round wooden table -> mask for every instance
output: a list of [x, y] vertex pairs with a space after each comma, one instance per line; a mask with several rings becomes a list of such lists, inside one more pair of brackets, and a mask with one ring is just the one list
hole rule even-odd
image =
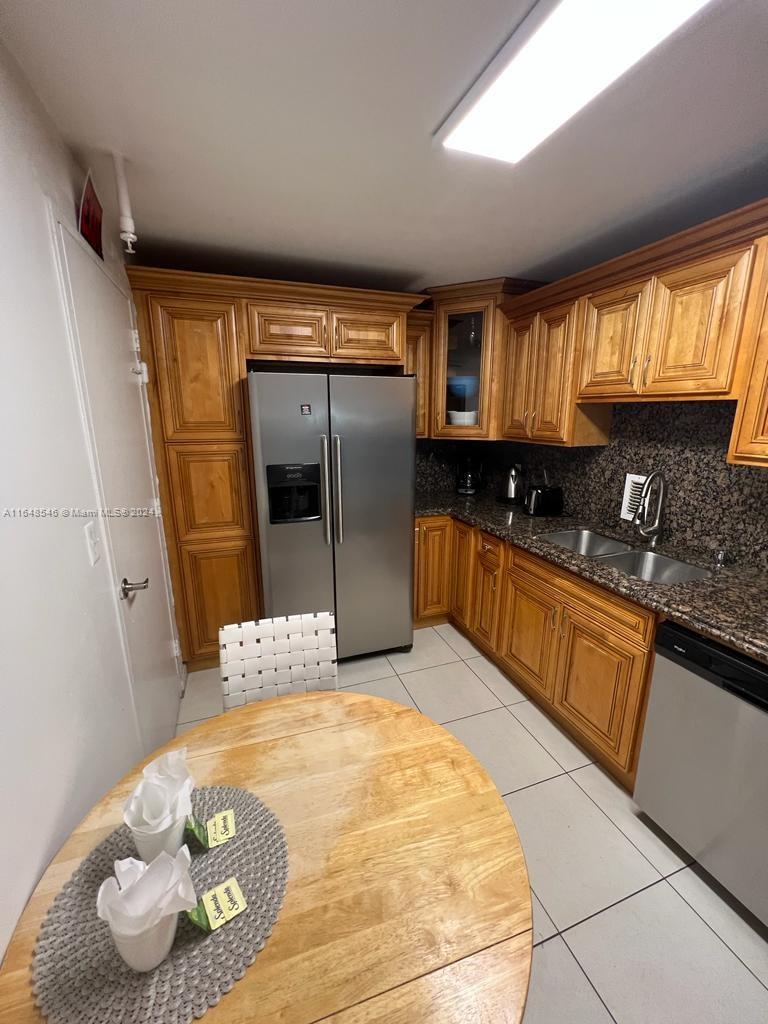
[[[234, 711], [205, 723], [167, 744], [160, 752], [187, 745], [190, 771], [198, 785], [227, 784], [253, 790], [278, 814], [287, 835], [290, 873], [284, 905], [270, 939], [242, 980], [205, 1017], [206, 1024], [304, 1024], [328, 1020], [338, 1024], [516, 1024], [522, 1019], [529, 979], [532, 942], [531, 902], [526, 866], [514, 823], [487, 773], [454, 737], [419, 712], [379, 698], [340, 691], [286, 697]], [[15, 931], [0, 976], [0, 1023], [41, 1021], [31, 995], [29, 969], [35, 939], [48, 906], [82, 858], [122, 820], [122, 807], [139, 776], [141, 765], [115, 786], [74, 831], [37, 886]]]

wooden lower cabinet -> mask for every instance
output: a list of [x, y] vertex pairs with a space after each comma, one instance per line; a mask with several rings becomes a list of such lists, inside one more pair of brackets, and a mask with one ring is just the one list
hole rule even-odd
[[503, 573], [501, 622], [499, 637], [498, 654], [505, 667], [518, 679], [522, 679], [550, 701], [553, 695], [559, 623], [562, 607], [559, 601], [538, 588], [517, 579], [513, 571], [508, 569]]
[[449, 611], [451, 600], [451, 548], [453, 521], [449, 516], [420, 517], [416, 524], [414, 571], [415, 619], [420, 620], [446, 615]]
[[203, 545], [182, 545], [180, 549], [187, 612], [189, 652], [190, 660], [219, 655], [218, 631], [221, 625], [248, 620], [257, 615], [256, 576], [253, 554], [253, 541], [247, 539], [239, 542], [214, 543]]
[[596, 625], [590, 618], [571, 606], [564, 606], [562, 614], [559, 650], [553, 705], [573, 726], [619, 768], [627, 772], [631, 766], [649, 659], [647, 651]]
[[498, 541], [494, 541], [481, 532], [475, 555], [473, 572], [474, 576], [473, 595], [471, 609], [470, 627], [473, 634], [480, 640], [491, 648], [495, 648], [497, 632], [501, 591], [500, 583], [501, 573], [501, 546]]
[[473, 573], [476, 547], [478, 535], [475, 529], [455, 519], [453, 523], [452, 575], [450, 614], [454, 620], [467, 628], [471, 628], [471, 611], [473, 595]]

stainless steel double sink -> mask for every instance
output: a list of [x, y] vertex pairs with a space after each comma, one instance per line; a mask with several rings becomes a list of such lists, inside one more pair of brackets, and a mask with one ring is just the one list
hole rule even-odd
[[672, 584], [707, 578], [712, 575], [709, 570], [650, 551], [632, 548], [629, 544], [607, 537], [588, 529], [570, 529], [541, 534], [539, 538], [589, 558], [599, 559], [602, 564], [609, 565], [630, 576], [652, 583]]

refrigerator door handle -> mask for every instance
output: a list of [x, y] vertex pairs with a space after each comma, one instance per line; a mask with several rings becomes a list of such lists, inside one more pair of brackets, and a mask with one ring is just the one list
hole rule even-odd
[[331, 527], [331, 515], [329, 491], [330, 470], [329, 463], [328, 436], [325, 433], [320, 435], [322, 461], [321, 465], [322, 477], [322, 494], [324, 525], [324, 533], [326, 546], [330, 546], [332, 542]]
[[333, 435], [334, 449], [335, 481], [335, 497], [336, 507], [335, 511], [336, 525], [336, 539], [338, 544], [343, 544], [343, 505], [342, 482], [342, 465], [341, 442], [340, 435]]

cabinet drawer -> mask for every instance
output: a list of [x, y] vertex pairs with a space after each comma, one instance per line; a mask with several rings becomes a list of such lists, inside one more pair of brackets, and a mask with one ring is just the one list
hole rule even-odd
[[503, 557], [505, 543], [499, 539], [481, 530], [479, 540], [479, 550], [485, 559], [500, 565]]
[[581, 580], [566, 571], [553, 566], [542, 559], [524, 552], [520, 548], [511, 547], [511, 563], [516, 571], [548, 587], [556, 586], [562, 601], [590, 616], [596, 624], [617, 633], [647, 649], [652, 644], [655, 618], [654, 613], [609, 591]]
[[275, 304], [265, 305], [245, 302], [248, 329], [248, 350], [251, 355], [264, 358], [279, 357], [307, 358], [322, 361], [330, 358], [330, 346], [328, 332], [328, 309]]
[[359, 310], [333, 310], [331, 314], [332, 320], [332, 355], [337, 358], [345, 359], [364, 360], [368, 362], [403, 362], [405, 355], [405, 314]]
[[166, 450], [169, 475], [173, 497], [173, 507], [178, 540], [183, 542], [250, 535], [251, 531], [245, 444], [167, 444]]

